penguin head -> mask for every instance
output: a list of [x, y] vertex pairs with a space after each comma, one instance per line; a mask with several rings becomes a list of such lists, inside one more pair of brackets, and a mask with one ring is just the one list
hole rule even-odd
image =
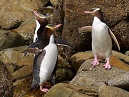
[[93, 8], [89, 11], [85, 11], [86, 14], [90, 14], [97, 17], [102, 21], [103, 21], [103, 14], [101, 10], [99, 9], [101, 8]]
[[47, 25], [46, 25], [45, 29], [44, 29], [48, 37], [50, 37], [62, 24], [55, 25], [49, 24]]
[[48, 24], [48, 22], [47, 18], [43, 15], [39, 13], [36, 11], [34, 11], [35, 17], [35, 19], [39, 22], [40, 26], [44, 26]]

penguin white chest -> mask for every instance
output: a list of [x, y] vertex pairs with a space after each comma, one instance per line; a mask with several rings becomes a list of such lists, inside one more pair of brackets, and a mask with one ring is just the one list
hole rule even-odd
[[108, 31], [108, 26], [104, 23], [100, 21], [96, 16], [94, 19], [94, 21], [92, 25], [93, 29], [92, 27], [92, 49], [94, 54], [100, 56], [105, 57], [109, 57], [111, 54], [112, 45], [112, 41]]
[[45, 82], [49, 79], [53, 71], [56, 64], [58, 52], [57, 47], [55, 44], [51, 43], [49, 45], [44, 48], [44, 49], [46, 52], [46, 53], [41, 63], [40, 72], [39, 74], [40, 78], [40, 85]]
[[40, 25], [38, 21], [36, 19], [36, 27], [34, 35], [33, 42], [35, 42], [37, 37], [37, 32], [40, 27]]

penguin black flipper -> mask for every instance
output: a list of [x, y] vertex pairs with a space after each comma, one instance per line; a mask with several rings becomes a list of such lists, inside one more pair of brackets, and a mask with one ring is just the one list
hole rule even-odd
[[36, 55], [38, 55], [41, 51], [42, 53], [42, 49], [34, 48], [28, 48], [22, 52], [25, 54], [26, 53], [32, 53]]
[[63, 39], [56, 38], [55, 41], [57, 45], [68, 46], [66, 47], [74, 48], [74, 46], [72, 45], [67, 41]]
[[31, 86], [31, 89], [35, 89], [35, 88], [39, 87], [40, 79], [39, 75], [41, 64], [42, 61], [41, 61], [44, 57], [46, 53], [45, 49], [44, 51], [43, 49], [42, 52], [41, 52], [37, 55], [35, 55], [33, 65], [33, 78]]
[[37, 42], [39, 41], [35, 41], [35, 42], [29, 45], [28, 48], [21, 52], [25, 54], [24, 55], [25, 57], [28, 52], [29, 54], [29, 49], [32, 48], [38, 48], [40, 45], [41, 44]]

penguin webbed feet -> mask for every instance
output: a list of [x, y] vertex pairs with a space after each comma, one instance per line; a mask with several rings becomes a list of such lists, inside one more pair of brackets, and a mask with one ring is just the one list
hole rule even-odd
[[42, 87], [44, 86], [40, 86], [40, 90], [43, 92], [48, 92], [49, 89], [47, 88]]
[[106, 70], [109, 69], [111, 69], [111, 65], [107, 63], [103, 65]]
[[93, 61], [90, 63], [94, 66], [98, 66], [99, 64], [99, 59], [98, 61], [97, 57], [95, 57], [94, 61]]

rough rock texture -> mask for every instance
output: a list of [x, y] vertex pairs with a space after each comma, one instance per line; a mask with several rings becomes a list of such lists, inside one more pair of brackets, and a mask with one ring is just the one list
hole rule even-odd
[[101, 86], [99, 89], [99, 97], [129, 97], [129, 92], [126, 91], [122, 89], [116, 87], [106, 86]]
[[44, 3], [39, 0], [19, 0], [21, 1], [17, 0], [1, 0], [0, 3], [0, 27], [3, 29], [13, 29], [18, 27], [24, 20], [33, 16], [33, 15], [32, 11], [35, 10], [37, 10], [43, 7], [44, 4], [45, 6], [46, 2], [44, 2]]
[[5, 64], [0, 61], [0, 97], [13, 97], [13, 86], [12, 77], [9, 73], [5, 66]]
[[25, 40], [26, 44], [28, 45], [32, 43], [34, 32], [36, 25], [34, 17], [31, 17], [27, 19], [23, 22], [22, 23], [18, 28], [13, 30], [14, 31], [22, 35]]
[[10, 48], [15, 47], [25, 45], [25, 43], [24, 39], [19, 33], [9, 30], [8, 31], [0, 29], [0, 50], [7, 48]]
[[73, 70], [73, 67], [65, 60], [60, 56], [58, 54], [58, 62], [56, 74], [56, 81], [59, 82], [64, 81], [68, 81], [72, 79], [74, 77], [75, 73], [76, 72], [71, 71]]
[[14, 80], [25, 77], [31, 74], [32, 72], [33, 56], [32, 54], [28, 54], [27, 56], [23, 56], [25, 55], [21, 52], [27, 47], [25, 46], [21, 47], [19, 47], [15, 48], [2, 50], [0, 53], [1, 57], [0, 55], [0, 61], [1, 59], [3, 63], [6, 64], [6, 67], [8, 70], [12, 75], [13, 76], [13, 80]]
[[[115, 68], [117, 67], [112, 67], [111, 70], [105, 70], [104, 66], [103, 68], [104, 62], [102, 61], [100, 61], [100, 65], [96, 67], [93, 67], [91, 64], [91, 62], [94, 60], [90, 59], [86, 61], [81, 65], [81, 66], [78, 71], [76, 75], [72, 80], [70, 83], [71, 84], [84, 86], [88, 86], [86, 85], [91, 86], [91, 85], [94, 86], [102, 86], [107, 84], [108, 85], [112, 85], [110, 84], [108, 84], [108, 82], [110, 83], [112, 81], [113, 83], [112, 84], [116, 84], [121, 86], [121, 88], [127, 88], [128, 86], [128, 77], [127, 77], [123, 83], [123, 84], [121, 84], [122, 82], [120, 80], [124, 80], [122, 79], [125, 78], [127, 76], [129, 76], [127, 73], [128, 72], [121, 69]], [[119, 82], [117, 79], [118, 79], [119, 77]], [[115, 78], [116, 76], [116, 79], [114, 79]]]
[[58, 4], [58, 0], [50, 0], [51, 4], [54, 6], [56, 6]]
[[49, 92], [48, 92], [43, 96], [46, 97], [97, 97], [98, 93], [98, 88], [96, 87], [90, 86], [92, 87], [86, 87], [76, 86], [68, 84], [62, 83], [60, 83], [56, 85], [49, 90]]
[[126, 50], [125, 55], [128, 55], [129, 57], [129, 51], [127, 51]]
[[[112, 55], [110, 61], [111, 65], [126, 71], [129, 71], [129, 64], [128, 66], [129, 62], [129, 56], [126, 55], [116, 51], [112, 51]], [[77, 71], [82, 64], [87, 60], [93, 58], [94, 58], [93, 53], [92, 51], [87, 51], [83, 52], [79, 52], [75, 54], [70, 57], [70, 63], [74, 68], [76, 71]]]
[[[95, 1], [91, 0], [75, 0], [71, 2], [71, 0], [60, 0], [58, 4], [55, 8], [54, 15], [54, 23], [63, 23], [63, 28], [59, 30], [63, 32], [61, 33], [59, 33], [58, 36], [61, 37], [61, 36], [66, 39], [70, 42], [76, 47], [75, 50], [76, 52], [81, 51], [83, 51], [91, 49], [91, 33], [89, 32], [87, 32], [83, 34], [79, 34], [78, 31], [79, 28], [87, 25], [92, 25], [93, 17], [91, 16], [89, 16], [83, 13], [84, 10], [89, 10], [92, 8], [100, 7], [104, 14], [104, 18], [109, 26], [113, 31], [117, 38], [119, 42], [121, 47], [121, 51], [129, 49], [129, 41], [128, 39], [129, 35], [128, 30], [129, 32], [129, 23], [128, 21], [129, 7], [128, 5], [129, 1], [125, 0], [119, 0], [111, 1], [113, 0], [103, 1], [99, 0]], [[115, 43], [113, 46], [113, 49], [119, 50], [116, 47]]]
[[32, 80], [32, 76], [28, 76], [30, 77], [27, 77], [23, 79], [17, 80], [21, 82], [20, 83], [16, 82], [15, 83], [14, 89], [14, 93], [13, 97], [43, 97], [41, 96], [45, 94], [39, 90], [39, 88], [34, 90], [30, 89]]

